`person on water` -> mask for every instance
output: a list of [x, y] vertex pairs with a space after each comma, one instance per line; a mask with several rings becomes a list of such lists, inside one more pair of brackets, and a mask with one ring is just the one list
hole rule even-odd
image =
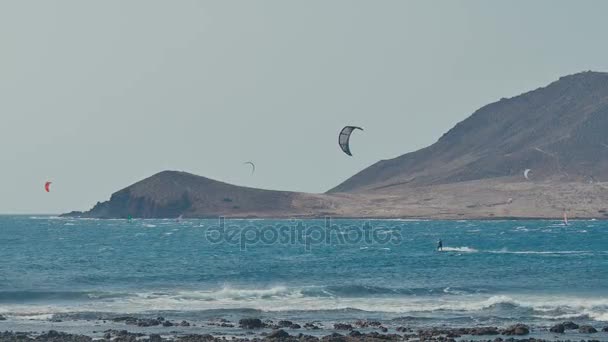
[[442, 251], [443, 246], [442, 241], [443, 240], [439, 239], [437, 245], [437, 251]]

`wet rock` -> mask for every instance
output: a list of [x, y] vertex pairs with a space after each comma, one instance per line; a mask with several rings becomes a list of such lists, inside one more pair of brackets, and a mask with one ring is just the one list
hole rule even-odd
[[565, 332], [565, 328], [564, 324], [557, 324], [553, 326], [549, 329], [550, 332], [555, 333], [563, 333]]
[[190, 325], [190, 323], [184, 320], [179, 324], [179, 326], [184, 327], [189, 327]]
[[504, 335], [514, 335], [518, 336], [525, 335], [529, 334], [529, 328], [527, 325], [521, 324], [517, 324], [509, 327], [503, 330], [502, 333]]
[[58, 332], [54, 330], [51, 330], [46, 333], [40, 335], [35, 338], [35, 341], [56, 342], [88, 342], [92, 341], [92, 338], [87, 336], [81, 335], [77, 335], [69, 334], [61, 332]]
[[461, 330], [459, 331], [458, 335], [473, 335], [477, 336], [488, 335], [498, 335], [500, 332], [498, 328], [496, 327], [478, 327], [474, 328]]
[[348, 340], [345, 336], [338, 333], [333, 333], [330, 335], [324, 336], [321, 340], [321, 341], [326, 342], [347, 342]]
[[353, 330], [353, 326], [349, 324], [343, 323], [338, 323], [334, 324], [334, 329], [337, 330]]
[[388, 333], [388, 328], [381, 326], [379, 328], [381, 331], [386, 333], [387, 331]]
[[308, 322], [310, 323], [305, 323], [304, 326], [305, 329], [317, 330], [321, 328], [320, 327], [313, 323]]
[[358, 319], [355, 323], [355, 325], [361, 328], [376, 327], [378, 327], [382, 325], [381, 322], [377, 321], [359, 320]]
[[270, 339], [285, 339], [291, 336], [285, 331], [281, 329], [277, 330], [275, 330], [269, 334], [268, 334], [267, 338]]
[[7, 319], [2, 315], [0, 315], [0, 321], [3, 321]]
[[413, 332], [413, 330], [409, 328], [402, 326], [400, 326], [396, 328], [396, 331], [401, 332]]
[[120, 316], [122, 317], [117, 317], [112, 319], [113, 322], [123, 322], [127, 324], [131, 324], [133, 325], [137, 324], [138, 320], [137, 318], [129, 316]]
[[314, 336], [302, 334], [299, 334], [298, 336], [298, 340], [302, 342], [318, 342], [319, 340], [319, 338]]
[[579, 327], [579, 332], [582, 333], [589, 334], [593, 333], [597, 333], [598, 332], [593, 326], [587, 325], [583, 325]]
[[239, 321], [239, 325], [241, 328], [248, 329], [259, 329], [264, 327], [265, 325], [264, 324], [260, 319], [256, 318], [245, 318], [240, 320]]
[[359, 337], [363, 335], [359, 332], [360, 331], [354, 330], [349, 333], [350, 338], [351, 337]]
[[602, 330], [602, 332], [608, 332], [608, 326], [605, 326]]
[[180, 336], [177, 341], [184, 342], [207, 342], [219, 340], [220, 339], [217, 339], [213, 336], [209, 334], [205, 334], [201, 335], [192, 334], [190, 335]]
[[160, 335], [158, 334], [151, 334], [149, 337], [149, 341], [152, 342], [162, 342], [162, 339]]
[[168, 321], [163, 321], [162, 324], [163, 327], [171, 327], [175, 325], [172, 322]]
[[278, 326], [282, 328], [289, 327], [294, 324], [293, 323], [293, 322], [286, 320], [280, 320], [277, 324]]
[[288, 327], [291, 329], [299, 329], [302, 327], [299, 324], [295, 323], [291, 325]]
[[567, 321], [562, 323], [564, 327], [565, 330], [579, 329], [579, 325], [571, 321]]
[[[142, 327], [146, 327], [157, 326], [161, 325], [161, 321], [160, 321], [156, 319], [139, 319], [136, 324], [137, 326]], [[162, 322], [162, 324], [166, 323], [166, 321], [164, 322]]]

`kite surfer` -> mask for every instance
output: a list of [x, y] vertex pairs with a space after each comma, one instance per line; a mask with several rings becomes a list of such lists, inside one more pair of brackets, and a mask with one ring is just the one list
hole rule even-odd
[[437, 243], [437, 251], [442, 251], [443, 247], [443, 244], [441, 239], [439, 239]]

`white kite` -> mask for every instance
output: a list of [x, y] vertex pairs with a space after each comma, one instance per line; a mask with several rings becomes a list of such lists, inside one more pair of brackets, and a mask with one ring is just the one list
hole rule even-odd
[[529, 180], [529, 179], [528, 175], [531, 170], [532, 169], [525, 169], [524, 174], [525, 179], [528, 180]]

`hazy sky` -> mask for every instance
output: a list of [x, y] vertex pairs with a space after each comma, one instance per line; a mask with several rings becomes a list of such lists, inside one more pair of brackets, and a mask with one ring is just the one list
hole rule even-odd
[[[561, 76], [585, 70], [608, 71], [608, 46], [606, 42], [608, 2], [598, 1], [336, 1], [229, 1], [163, 0], [45, 1], [1, 0], [0, 9], [0, 213], [54, 213], [87, 209], [129, 184], [165, 169], [182, 170], [240, 185], [321, 193], [377, 160], [391, 158], [436, 142], [441, 134], [485, 104], [543, 86]], [[347, 123], [365, 127], [351, 139], [352, 158], [342, 154], [337, 145], [337, 132]], [[257, 173], [251, 177], [247, 160], [257, 163]], [[44, 193], [43, 182], [54, 181], [52, 193]]]

